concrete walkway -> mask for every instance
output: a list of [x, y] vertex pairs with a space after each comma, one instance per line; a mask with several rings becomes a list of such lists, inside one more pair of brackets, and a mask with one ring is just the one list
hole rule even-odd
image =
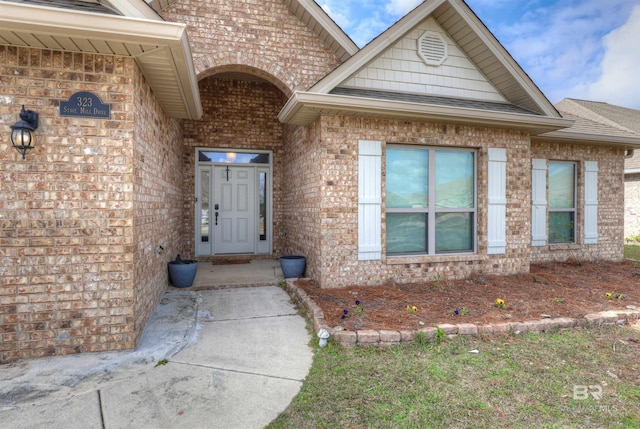
[[[312, 362], [312, 351], [309, 345], [310, 337], [303, 317], [299, 315], [286, 292], [276, 286], [192, 291], [171, 289], [152, 315], [136, 351], [83, 354], [41, 359], [0, 366], [0, 427], [5, 429], [22, 428], [108, 428], [158, 429], [163, 428], [263, 428], [287, 407], [299, 390]], [[165, 365], [155, 365], [163, 359], [168, 359]]]

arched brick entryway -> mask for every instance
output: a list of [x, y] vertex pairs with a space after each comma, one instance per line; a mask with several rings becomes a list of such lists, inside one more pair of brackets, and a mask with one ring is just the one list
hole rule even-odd
[[[262, 196], [269, 209], [255, 215], [259, 224], [256, 230], [259, 234], [254, 252], [241, 252], [248, 257], [269, 257], [280, 252], [282, 238], [281, 227], [283, 214], [278, 203], [282, 193], [283, 124], [278, 121], [277, 115], [293, 91], [280, 78], [255, 67], [239, 64], [228, 64], [206, 70], [199, 75], [199, 86], [204, 115], [200, 120], [183, 122], [185, 158], [183, 162], [185, 198], [184, 205], [184, 215], [188, 225], [184, 238], [186, 243], [190, 243], [196, 254], [201, 258], [206, 247], [201, 246], [202, 216], [198, 198], [202, 198], [202, 175], [211, 176], [211, 203], [214, 204], [217, 183], [214, 174], [215, 164], [204, 162], [198, 154], [208, 150], [237, 153], [248, 152], [261, 154], [270, 158], [267, 164], [256, 170], [256, 197], [259, 201], [254, 209], [262, 209]], [[211, 256], [227, 255], [212, 245]], [[213, 208], [209, 208], [212, 216], [209, 220], [212, 230], [215, 225]], [[265, 213], [269, 219], [264, 221]]]

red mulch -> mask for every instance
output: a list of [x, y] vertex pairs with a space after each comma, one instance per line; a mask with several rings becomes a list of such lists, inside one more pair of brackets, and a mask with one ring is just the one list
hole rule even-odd
[[[618, 263], [608, 262], [594, 263], [588, 262], [582, 263], [570, 262], [533, 265], [528, 274], [508, 276], [487, 276], [477, 275], [470, 279], [452, 281], [440, 280], [417, 284], [382, 286], [361, 286], [338, 289], [321, 289], [311, 280], [298, 280], [297, 283], [323, 311], [329, 327], [341, 326], [347, 330], [370, 329], [412, 329], [444, 323], [471, 323], [479, 325], [511, 321], [519, 322], [547, 317], [567, 317], [578, 318], [590, 313], [636, 306], [640, 310], [640, 264], [630, 261]], [[496, 308], [495, 303], [498, 298], [505, 300], [505, 309]], [[407, 306], [417, 306], [417, 311], [413, 314], [407, 311]], [[362, 312], [357, 312], [356, 300], [360, 301]], [[344, 310], [348, 310], [348, 317], [342, 318]], [[468, 312], [462, 315], [463, 307]], [[460, 314], [453, 314], [457, 308]]]

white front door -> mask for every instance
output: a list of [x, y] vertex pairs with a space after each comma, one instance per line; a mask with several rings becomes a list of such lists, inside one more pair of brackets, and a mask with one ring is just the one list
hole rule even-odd
[[212, 209], [213, 219], [209, 220], [213, 235], [214, 254], [220, 254], [254, 253], [256, 249], [256, 228], [257, 222], [255, 168], [251, 166], [234, 165], [214, 166]]

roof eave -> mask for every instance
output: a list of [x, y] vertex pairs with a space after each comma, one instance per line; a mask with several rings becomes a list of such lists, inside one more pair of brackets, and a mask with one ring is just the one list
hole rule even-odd
[[290, 98], [278, 115], [278, 119], [283, 123], [299, 125], [308, 125], [323, 114], [339, 114], [407, 120], [437, 122], [466, 125], [482, 126], [523, 130], [535, 135], [569, 127], [573, 124], [573, 121], [561, 118], [490, 111], [466, 108], [375, 99], [331, 94], [303, 92], [298, 91]]
[[[130, 46], [143, 45], [155, 47], [152, 51], [141, 52], [131, 49], [129, 55], [110, 52], [83, 51], [79, 48], [72, 49], [59, 46], [53, 47], [16, 43], [13, 46], [120, 56], [130, 56], [136, 60], [168, 116], [184, 119], [197, 119], [202, 116], [202, 111], [196, 75], [190, 51], [186, 25], [162, 21], [107, 15], [102, 15], [63, 9], [4, 2], [0, 1], [0, 29], [24, 34], [93, 40], [104, 42], [117, 43]], [[167, 53], [165, 59], [171, 63], [170, 85], [174, 85], [174, 90], [179, 92], [180, 105], [176, 107], [174, 99], [167, 98], [167, 85], [166, 76], [159, 80], [151, 71], [157, 66], [157, 58]], [[157, 54], [153, 61], [153, 52]]]
[[310, 88], [309, 92], [328, 93], [339, 85], [353, 73], [365, 66], [373, 58], [429, 16], [435, 13], [443, 7], [448, 7], [460, 16], [468, 27], [473, 31], [510, 76], [513, 84], [521, 88], [522, 94], [532, 101], [530, 106], [515, 104], [532, 111], [554, 118], [560, 118], [561, 115], [514, 59], [482, 22], [462, 0], [435, 0], [423, 2], [363, 48], [346, 62], [327, 75]]
[[490, 51], [498, 58], [514, 79], [534, 101], [544, 114], [554, 117], [562, 117], [558, 111], [513, 57], [493, 34], [472, 10], [467, 6], [463, 7], [460, 3], [452, 2], [450, 4], [459, 14], [466, 17], [466, 20]]
[[558, 142], [570, 144], [584, 144], [610, 146], [615, 146], [627, 149], [640, 149], [640, 138], [617, 136], [594, 134], [589, 134], [566, 131], [552, 131], [533, 137], [531, 140], [543, 142]]
[[[323, 38], [322, 31], [317, 31], [318, 27], [326, 32], [324, 36], [325, 41], [330, 48], [334, 51], [341, 61], [345, 61], [360, 50], [353, 41], [331, 18], [314, 0], [285, 0], [285, 4], [313, 31], [320, 37]], [[305, 17], [296, 6], [300, 6], [309, 16]]]

